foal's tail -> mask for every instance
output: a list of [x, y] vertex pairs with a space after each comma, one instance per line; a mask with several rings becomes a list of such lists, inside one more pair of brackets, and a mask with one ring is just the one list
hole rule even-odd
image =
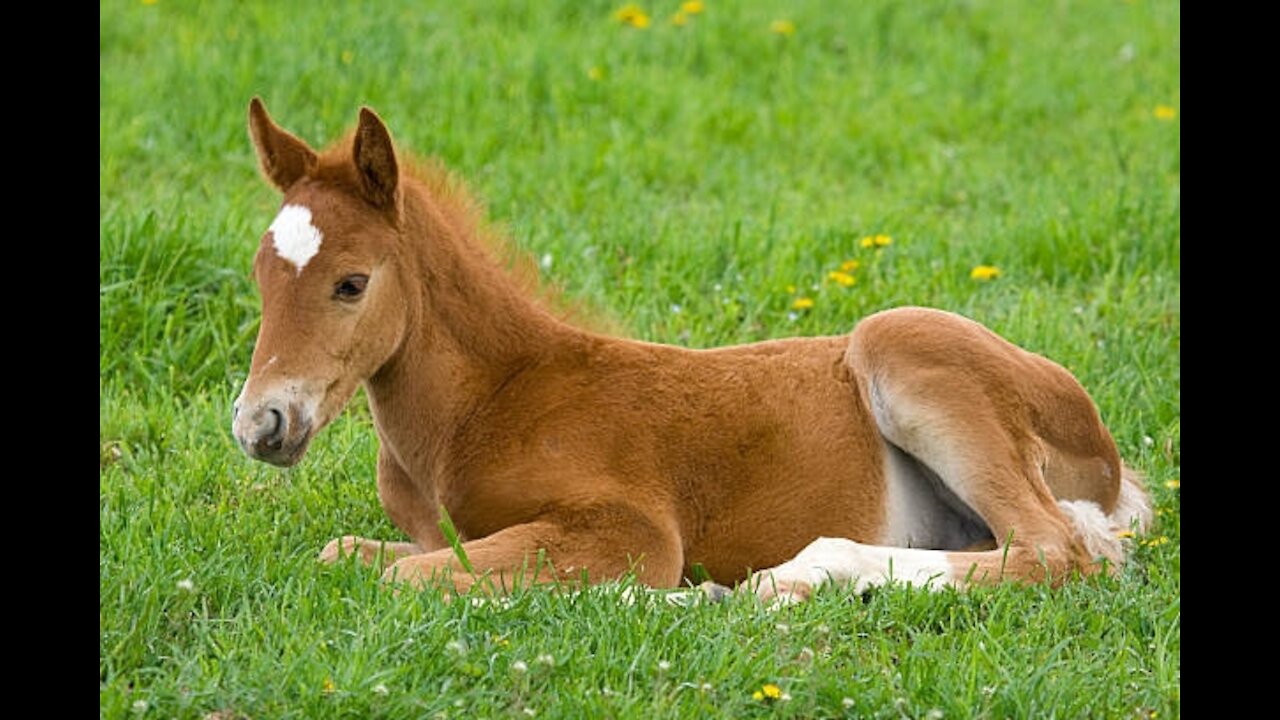
[[1058, 506], [1071, 524], [1076, 539], [1081, 542], [1091, 556], [1107, 558], [1113, 571], [1124, 564], [1126, 554], [1123, 539], [1144, 532], [1151, 525], [1152, 511], [1150, 498], [1144, 486], [1144, 476], [1139, 472], [1126, 466], [1122, 466], [1120, 489], [1115, 507], [1109, 515], [1103, 513], [1098, 504], [1091, 501], [1067, 500], [1058, 500]]
[[1138, 471], [1122, 465], [1122, 477], [1119, 496], [1114, 511], [1110, 514], [1109, 519], [1118, 532], [1129, 531], [1142, 534], [1151, 525], [1152, 517], [1151, 499], [1145, 488], [1145, 477]]

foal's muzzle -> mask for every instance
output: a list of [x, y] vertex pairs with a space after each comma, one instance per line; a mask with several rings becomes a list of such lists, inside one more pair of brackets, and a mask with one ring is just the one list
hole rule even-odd
[[251, 457], [278, 466], [287, 467], [296, 463], [304, 453], [311, 435], [311, 423], [306, 413], [296, 406], [277, 398], [266, 398], [255, 402], [236, 401], [233, 410], [233, 432], [243, 451]]

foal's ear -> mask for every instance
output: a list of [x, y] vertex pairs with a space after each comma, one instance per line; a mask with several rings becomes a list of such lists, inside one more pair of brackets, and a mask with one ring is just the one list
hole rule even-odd
[[249, 130], [256, 149], [263, 173], [281, 192], [285, 191], [306, 174], [315, 168], [318, 156], [305, 142], [277, 126], [269, 116], [260, 98], [254, 96], [249, 105]]
[[365, 198], [375, 207], [388, 208], [394, 204], [399, 177], [397, 163], [389, 132], [379, 117], [369, 108], [361, 107], [358, 127], [354, 139], [353, 158], [360, 177]]

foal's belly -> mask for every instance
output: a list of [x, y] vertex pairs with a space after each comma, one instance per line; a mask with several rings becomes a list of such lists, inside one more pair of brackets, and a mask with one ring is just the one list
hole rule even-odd
[[[700, 488], [677, 500], [685, 536], [685, 572], [688, 577], [698, 563], [718, 582], [731, 583], [745, 579], [750, 572], [786, 562], [817, 537], [842, 537], [864, 542], [877, 542], [883, 534], [886, 519], [885, 444], [863, 404], [854, 379], [834, 373], [829, 351], [791, 369], [802, 376], [776, 385], [777, 391], [761, 393], [731, 426], [712, 430], [724, 439], [720, 447], [700, 447], [684, 477], [673, 478], [675, 486]], [[769, 438], [767, 442], [749, 443], [751, 437]]]
[[735, 494], [724, 506], [710, 509], [700, 524], [698, 535], [686, 547], [686, 572], [699, 562], [718, 582], [727, 583], [743, 580], [752, 571], [774, 566], [790, 559], [817, 537], [843, 537], [862, 542], [875, 542], [882, 535], [885, 521], [885, 487], [880, 454], [856, 452], [851, 443], [832, 442], [822, 449], [821, 456], [768, 464], [768, 480], [757, 483], [755, 492]]

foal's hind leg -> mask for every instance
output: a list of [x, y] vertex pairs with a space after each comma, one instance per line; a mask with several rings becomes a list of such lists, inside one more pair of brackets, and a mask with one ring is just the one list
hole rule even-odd
[[362, 563], [385, 567], [401, 558], [445, 547], [446, 543], [438, 526], [438, 511], [433, 503], [428, 501], [385, 448], [379, 453], [377, 480], [379, 497], [385, 511], [394, 524], [411, 537], [416, 542], [389, 542], [349, 535], [331, 540], [320, 553], [319, 561], [332, 564], [345, 557], [355, 554]]
[[973, 322], [952, 314], [913, 308], [876, 314], [861, 322], [853, 333], [846, 361], [883, 437], [930, 468], [954, 495], [983, 518], [1000, 548], [975, 552], [878, 547], [842, 539], [820, 538], [791, 561], [753, 577], [754, 589], [764, 598], [802, 599], [824, 579], [857, 581], [862, 588], [891, 576], [911, 581], [962, 586], [969, 582], [1062, 580], [1074, 570], [1087, 573], [1098, 569], [1080, 534], [1086, 531], [1065, 517], [1043, 472], [1050, 458], [1084, 469], [1072, 484], [1073, 501], [1095, 504], [1101, 514], [1113, 512], [1119, 491], [1121, 468], [1113, 443], [1083, 389], [1062, 367], [1020, 349]]

